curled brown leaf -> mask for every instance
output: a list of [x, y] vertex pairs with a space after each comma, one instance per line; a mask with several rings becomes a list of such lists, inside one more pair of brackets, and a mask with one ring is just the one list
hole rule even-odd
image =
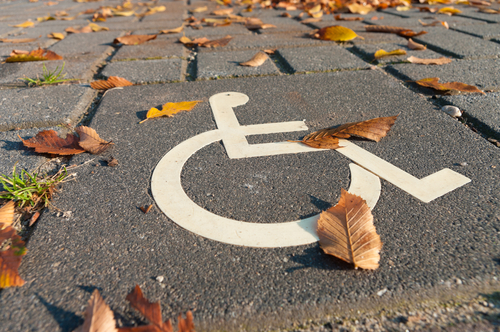
[[261, 51], [260, 51], [254, 55], [251, 59], [245, 62], [240, 63], [241, 66], [245, 66], [256, 67], [260, 66], [268, 59], [268, 55], [265, 53]]

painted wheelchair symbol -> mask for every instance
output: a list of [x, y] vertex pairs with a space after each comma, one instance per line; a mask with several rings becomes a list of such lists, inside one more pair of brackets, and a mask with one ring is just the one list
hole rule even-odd
[[[161, 210], [172, 220], [185, 229], [207, 238], [234, 245], [269, 248], [304, 245], [319, 241], [316, 232], [316, 223], [319, 215], [295, 221], [265, 224], [240, 221], [218, 216], [204, 209], [192, 201], [183, 190], [181, 183], [181, 172], [185, 163], [195, 152], [212, 143], [222, 140], [229, 158], [248, 158], [262, 156], [311, 152], [321, 153], [321, 149], [312, 148], [300, 143], [288, 142], [280, 142], [260, 144], [249, 144], [245, 136], [249, 135], [266, 134], [309, 130], [303, 121], [296, 121], [250, 125], [244, 126], [240, 125], [234, 113], [233, 108], [247, 103], [249, 99], [247, 95], [236, 92], [224, 92], [212, 96], [209, 101], [218, 129], [202, 133], [181, 143], [168, 152], [160, 161], [154, 171], [151, 184], [153, 196]], [[353, 161], [350, 165], [351, 183], [348, 191], [364, 198], [372, 210], [376, 206], [381, 190], [380, 178], [384, 179], [418, 199], [427, 203], [447, 193], [468, 183], [470, 179], [458, 173], [446, 168], [421, 179], [416, 178], [395, 166], [346, 140], [341, 140], [343, 148], [335, 150]]]

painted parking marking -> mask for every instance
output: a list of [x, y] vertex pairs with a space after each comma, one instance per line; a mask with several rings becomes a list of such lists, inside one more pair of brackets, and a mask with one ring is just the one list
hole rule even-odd
[[[239, 221], [215, 215], [199, 206], [190, 199], [183, 190], [180, 177], [184, 164], [195, 152], [212, 143], [222, 140], [227, 153], [230, 159], [297, 153], [313, 152], [320, 153], [321, 149], [312, 148], [300, 143], [290, 142], [281, 142], [258, 144], [248, 144], [246, 136], [250, 135], [300, 131], [308, 129], [303, 121], [297, 121], [241, 126], [234, 113], [233, 108], [247, 103], [249, 99], [245, 94], [234, 92], [226, 92], [214, 95], [209, 100], [218, 129], [199, 134], [181, 143], [168, 152], [160, 161], [154, 171], [151, 184], [153, 196], [161, 210], [172, 220], [182, 227], [199, 235], [218, 241], [236, 245], [267, 248], [304, 245], [318, 241], [315, 228], [319, 215], [304, 219], [282, 223], [273, 223], [267, 224]], [[357, 163], [350, 164], [351, 180], [349, 191], [363, 197], [372, 210], [381, 194], [380, 177], [415, 197], [427, 203], [471, 181], [468, 178], [449, 169], [444, 169], [419, 180], [395, 166], [346, 140], [340, 140], [343, 148], [335, 150]]]

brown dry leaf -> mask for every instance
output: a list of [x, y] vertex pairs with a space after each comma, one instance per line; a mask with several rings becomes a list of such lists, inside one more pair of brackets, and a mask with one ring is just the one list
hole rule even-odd
[[23, 52], [22, 54], [14, 49], [13, 54], [4, 61], [8, 62], [26, 62], [30, 61], [59, 60], [63, 60], [62, 56], [57, 55], [55, 52], [48, 50], [40, 48], [32, 51], [27, 54]]
[[419, 10], [421, 12], [429, 12], [434, 13], [440, 8], [436, 7], [430, 8], [431, 7], [420, 7]]
[[77, 328], [74, 332], [117, 332], [116, 323], [113, 312], [112, 311], [100, 295], [98, 290], [95, 289], [88, 303], [87, 307], [85, 311], [85, 319], [83, 325]]
[[66, 36], [62, 33], [53, 32], [55, 33], [51, 33], [46, 36], [49, 38], [60, 40], [63, 40], [65, 37]]
[[401, 31], [398, 33], [396, 33], [400, 36], [410, 38], [410, 37], [414, 37], [422, 35], [428, 33], [425, 31], [415, 32], [412, 30], [404, 30], [406, 31]]
[[434, 59], [422, 59], [417, 57], [411, 56], [406, 60], [408, 61], [415, 64], [434, 65], [442, 65], [447, 64], [452, 62], [452, 59], [444, 57], [442, 57]]
[[38, 219], [40, 215], [40, 212], [38, 211], [34, 213], [30, 219], [29, 223], [29, 227], [33, 226], [33, 225]]
[[280, 15], [282, 17], [286, 17], [291, 18], [292, 17], [291, 14], [287, 13], [289, 12], [285, 12]]
[[359, 196], [350, 193], [342, 189], [341, 196], [338, 204], [322, 213], [318, 221], [317, 230], [320, 245], [324, 252], [334, 256], [354, 265], [356, 269], [358, 268], [374, 270], [378, 268], [380, 257], [379, 253], [382, 247], [382, 241], [376, 231], [373, 221], [373, 216], [366, 202]]
[[300, 23], [305, 24], [313, 23], [322, 21], [322, 17], [318, 18], [311, 17], [300, 21]]
[[113, 157], [109, 158], [111, 159], [106, 160], [107, 164], [107, 166], [112, 167], [114, 167], [118, 165], [119, 163], [117, 159]]
[[345, 18], [341, 17], [341, 14], [339, 14], [334, 16], [335, 20], [340, 21], [361, 21], [365, 18], [359, 17], [349, 17]]
[[227, 45], [232, 39], [232, 37], [228, 35], [223, 38], [205, 42], [200, 45], [200, 46], [209, 48], [222, 47]]
[[[8, 226], [0, 231], [0, 243], [9, 238], [12, 242], [9, 249], [0, 252], [0, 288], [15, 287], [24, 285], [24, 281], [19, 275], [18, 271], [22, 258], [27, 252], [24, 241], [21, 238], [11, 226]], [[0, 229], [3, 227], [0, 224]]]
[[92, 28], [90, 26], [86, 26], [79, 29], [78, 29], [71, 27], [66, 28], [65, 31], [68, 33], [89, 33], [93, 32]]
[[405, 50], [399, 49], [398, 49], [388, 52], [382, 49], [375, 51], [374, 58], [377, 59], [381, 59], [379, 58], [390, 56], [405, 55], [407, 54]]
[[192, 13], [200, 13], [208, 10], [208, 7], [206, 6], [201, 6], [203, 7], [198, 7], [189, 11]]
[[269, 55], [271, 55], [275, 53], [277, 49], [264, 49], [263, 52]]
[[262, 22], [259, 18], [247, 18], [245, 21], [245, 27], [250, 30], [266, 29], [271, 28], [276, 28], [276, 26], [271, 24], [266, 24]]
[[437, 12], [437, 13], [442, 14], [450, 15], [458, 14], [462, 13], [462, 11], [451, 6], [450, 7], [446, 7], [440, 8]]
[[14, 25], [10, 25], [8, 26], [17, 27], [24, 28], [33, 27], [34, 25], [34, 23], [30, 21], [26, 21], [20, 24]]
[[341, 26], [336, 25], [334, 26], [325, 27], [320, 29], [314, 33], [314, 37], [323, 40], [328, 40], [340, 42], [348, 41], [353, 39], [357, 37], [364, 39], [362, 37], [357, 35], [354, 31], [348, 28]]
[[107, 150], [113, 143], [101, 139], [94, 129], [84, 126], [78, 126], [75, 130], [81, 138], [78, 143], [84, 150], [93, 154], [99, 154]]
[[184, 25], [181, 25], [180, 27], [172, 29], [162, 30], [159, 32], [162, 34], [179, 33], [183, 31]]
[[27, 43], [32, 42], [37, 40], [37, 38], [26, 38], [16, 39], [0, 38], [0, 41], [4, 43]]
[[119, 77], [115, 76], [110, 76], [106, 81], [104, 80], [95, 81], [90, 83], [90, 84], [93, 89], [100, 90], [106, 90], [117, 87], [119, 87], [130, 86], [134, 84], [124, 78]]
[[374, 9], [372, 6], [368, 5], [362, 5], [355, 3], [345, 6], [348, 8], [351, 13], [364, 15], [374, 10]]
[[480, 93], [485, 95], [485, 93], [477, 88], [477, 87], [465, 84], [466, 83], [456, 82], [438, 83], [439, 79], [440, 78], [435, 77], [431, 78], [425, 78], [414, 82], [418, 84], [418, 85], [434, 89], [440, 91], [447, 92], [454, 91], [472, 93]]
[[261, 51], [260, 51], [254, 55], [251, 59], [245, 62], [240, 63], [241, 66], [257, 67], [262, 65], [268, 58], [268, 55], [265, 53]]
[[152, 203], [151, 205], [142, 207], [140, 207], [140, 210], [145, 214], [146, 214], [150, 211], [153, 206]]
[[215, 27], [228, 26], [232, 24], [232, 21], [229, 19], [208, 18], [204, 18], [200, 21], [202, 22], [209, 26]]
[[490, 8], [480, 8], [479, 7], [478, 12], [481, 12], [491, 14], [499, 14], [500, 12], [499, 10], [495, 10]]
[[422, 31], [417, 33], [410, 29], [406, 28], [390, 26], [376, 25], [366, 25], [365, 28], [367, 32], [373, 32], [394, 33], [404, 37], [413, 37], [428, 33], [426, 31]]
[[408, 44], [407, 47], [412, 50], [426, 50], [427, 48], [427, 47], [421, 44], [414, 42], [411, 38], [408, 40]]
[[[6, 227], [11, 225], [14, 220], [14, 211], [15, 205], [14, 201], [11, 200], [8, 202], [0, 208], [0, 229], [2, 229]], [[0, 239], [0, 246], [3, 241], [4, 240]]]
[[178, 332], [195, 332], [195, 328], [193, 320], [193, 315], [191, 311], [186, 312], [186, 319], [183, 319], [182, 314], [179, 314], [178, 319]]
[[311, 141], [315, 141], [329, 139], [329, 137], [340, 138], [348, 138], [352, 136], [355, 136], [372, 140], [378, 142], [386, 135], [397, 119], [398, 115], [394, 116], [388, 117], [381, 117], [363, 121], [344, 124], [337, 127], [327, 128], [308, 134], [303, 138], [302, 143], [310, 146]]
[[109, 28], [100, 26], [97, 24], [93, 23], [89, 23], [88, 27], [90, 27], [91, 28], [93, 32], [105, 31], [109, 31]]
[[442, 21], [436, 20], [432, 22], [428, 23], [422, 22], [424, 21], [419, 20], [419, 23], [423, 26], [435, 26], [440, 24], [446, 28], [447, 29], [449, 29], [449, 26], [447, 22], [446, 21]]
[[34, 148], [36, 152], [40, 153], [44, 153], [58, 155], [73, 155], [85, 152], [85, 150], [78, 145], [79, 138], [72, 134], [68, 134], [65, 140], [59, 137], [56, 131], [52, 130], [45, 130], [40, 132], [35, 136], [27, 140], [21, 140], [25, 146], [30, 148]]
[[69, 16], [69, 15], [66, 11], [62, 10], [60, 11], [56, 11], [55, 15], [56, 17]]
[[130, 35], [116, 38], [113, 42], [115, 44], [134, 45], [139, 45], [144, 43], [147, 41], [156, 39], [157, 35], [156, 34], [154, 35]]
[[188, 101], [190, 102], [183, 101], [185, 102], [169, 103], [164, 104], [161, 111], [154, 107], [149, 110], [146, 116], [146, 119], [140, 122], [141, 124], [151, 118], [161, 117], [165, 116], [168, 117], [172, 117], [173, 115], [182, 111], [191, 111], [200, 101]]
[[233, 12], [233, 8], [226, 8], [224, 9], [214, 10], [211, 14], [219, 16], [222, 16], [231, 14]]

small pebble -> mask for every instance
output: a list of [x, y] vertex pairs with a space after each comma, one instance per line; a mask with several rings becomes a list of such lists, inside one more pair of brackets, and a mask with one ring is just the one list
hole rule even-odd
[[460, 162], [459, 165], [464, 167], [468, 165], [466, 162]]
[[455, 118], [462, 116], [462, 113], [459, 108], [454, 106], [448, 105], [444, 106], [443, 106], [441, 110], [447, 114]]
[[387, 291], [387, 288], [385, 288], [377, 292], [377, 295], [380, 296], [384, 295]]
[[159, 283], [162, 283], [164, 280], [164, 276], [157, 276], [156, 279]]

